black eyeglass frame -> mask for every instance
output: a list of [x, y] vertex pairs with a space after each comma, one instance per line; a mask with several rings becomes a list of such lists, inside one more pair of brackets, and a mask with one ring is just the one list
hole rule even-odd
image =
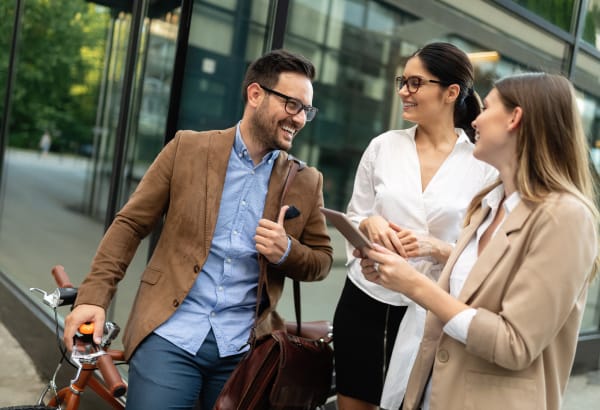
[[[304, 109], [306, 117], [306, 122], [312, 121], [315, 117], [319, 109], [310, 105], [305, 105], [298, 99], [284, 94], [258, 83], [259, 87], [260, 87], [267, 92], [275, 95], [284, 99], [285, 101], [285, 105], [284, 107], [286, 112], [291, 115], [296, 115]], [[294, 104], [298, 105], [298, 109], [295, 110], [290, 107], [290, 102]]]
[[[413, 94], [417, 93], [421, 86], [428, 83], [433, 83], [441, 85], [446, 87], [450, 85], [450, 84], [444, 82], [439, 80], [435, 80], [427, 79], [421, 77], [415, 76], [403, 77], [405, 76], [398, 76], [395, 78], [396, 90], [399, 93], [405, 84], [409, 94]], [[418, 83], [415, 88], [414, 86], [410, 84], [410, 80], [418, 79]]]

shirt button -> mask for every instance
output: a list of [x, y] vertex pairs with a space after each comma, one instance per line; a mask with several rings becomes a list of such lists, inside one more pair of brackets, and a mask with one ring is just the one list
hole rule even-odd
[[227, 263], [231, 263], [231, 259], [230, 258], [226, 258], [225, 262]]
[[447, 350], [440, 350], [437, 355], [440, 362], [445, 363], [449, 360], [449, 354]]
[[216, 313], [214, 312], [212, 312], [210, 313], [212, 317], [216, 316]]
[[174, 299], [172, 303], [173, 307], [178, 307], [179, 305], [179, 301], [176, 299]]
[[222, 292], [223, 291], [223, 287], [221, 286], [219, 286], [218, 289], [218, 291]]

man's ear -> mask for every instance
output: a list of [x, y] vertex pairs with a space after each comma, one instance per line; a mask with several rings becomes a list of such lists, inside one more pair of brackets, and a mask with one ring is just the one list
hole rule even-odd
[[255, 82], [252, 83], [247, 86], [247, 104], [255, 108], [260, 104], [265, 95], [261, 87]]
[[522, 119], [523, 112], [521, 107], [518, 106], [513, 109], [512, 114], [512, 118], [510, 119], [509, 126], [509, 131], [513, 131], [519, 127]]

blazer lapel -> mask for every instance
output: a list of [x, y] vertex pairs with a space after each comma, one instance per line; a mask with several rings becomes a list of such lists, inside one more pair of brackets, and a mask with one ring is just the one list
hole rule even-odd
[[205, 197], [206, 199], [205, 237], [207, 242], [205, 245], [209, 250], [218, 216], [225, 180], [229, 159], [235, 137], [236, 128], [233, 127], [223, 131], [216, 132], [209, 137], [209, 141], [208, 154], [206, 158], [206, 185], [207, 189]]
[[521, 201], [504, 222], [500, 226], [497, 231], [484, 250], [479, 256], [467, 278], [459, 297], [460, 301], [467, 302], [480, 286], [486, 278], [493, 270], [501, 258], [510, 246], [509, 234], [521, 229], [526, 221], [532, 210], [524, 201]]
[[269, 182], [268, 189], [263, 212], [263, 218], [276, 221], [279, 214], [281, 195], [286, 178], [291, 164], [288, 160], [288, 153], [281, 151], [273, 167]]

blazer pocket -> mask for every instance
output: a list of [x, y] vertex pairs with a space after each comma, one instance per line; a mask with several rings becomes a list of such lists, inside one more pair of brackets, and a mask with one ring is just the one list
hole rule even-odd
[[141, 278], [141, 282], [143, 282], [151, 285], [155, 285], [159, 280], [162, 275], [162, 271], [157, 270], [150, 267], [148, 267], [144, 272]]
[[471, 371], [466, 373], [465, 387], [465, 410], [504, 410], [508, 409], [515, 410], [530, 410], [539, 408], [536, 404], [537, 398], [536, 385], [535, 380], [519, 377], [509, 377], [486, 374]]

